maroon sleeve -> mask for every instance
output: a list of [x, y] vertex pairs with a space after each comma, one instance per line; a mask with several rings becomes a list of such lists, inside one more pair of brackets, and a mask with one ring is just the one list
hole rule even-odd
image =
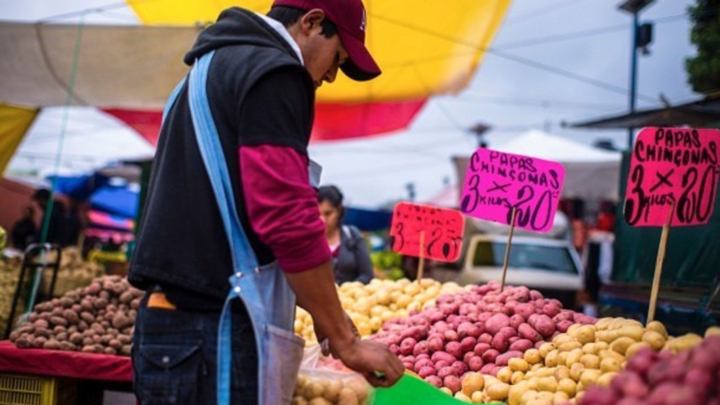
[[257, 145], [255, 146], [240, 146], [239, 151], [241, 181], [250, 224], [260, 240], [272, 250], [282, 269], [287, 272], [300, 272], [312, 269], [330, 260], [331, 256], [325, 235], [325, 227], [320, 218], [316, 191], [309, 185], [308, 158], [290, 147], [270, 145]]

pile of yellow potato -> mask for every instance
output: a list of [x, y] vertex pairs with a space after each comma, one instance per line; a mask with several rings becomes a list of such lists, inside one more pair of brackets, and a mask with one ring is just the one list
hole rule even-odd
[[[454, 395], [455, 398], [469, 403], [483, 403], [487, 402], [482, 389], [487, 385], [488, 387], [499, 381], [497, 379], [491, 376], [486, 376], [478, 372], [469, 372], [464, 375], [462, 381], [461, 390]], [[446, 387], [441, 387], [440, 391], [452, 396], [452, 391]]]
[[[60, 265], [57, 276], [54, 292], [54, 297], [60, 297], [73, 290], [90, 285], [94, 279], [103, 276], [105, 272], [102, 266], [92, 261], [84, 261], [80, 250], [75, 247], [67, 247], [62, 250]], [[47, 270], [44, 274], [44, 281], [47, 286], [52, 282], [52, 272]], [[48, 262], [53, 262], [57, 259], [55, 251], [51, 251], [48, 255]]]
[[[367, 285], [357, 282], [344, 283], [338, 287], [338, 292], [342, 306], [356, 326], [361, 336], [369, 336], [379, 331], [385, 321], [395, 318], [400, 318], [408, 316], [410, 311], [419, 310], [435, 304], [435, 298], [442, 294], [459, 292], [463, 289], [455, 283], [448, 283], [442, 284], [434, 280], [426, 279], [412, 282], [405, 278], [397, 281], [374, 279]], [[294, 332], [306, 340], [307, 346], [316, 343], [311, 316], [304, 309], [298, 308], [294, 325]]]
[[[4, 334], [6, 325], [14, 323], [8, 320], [9, 315], [12, 303], [19, 276], [20, 266], [20, 261], [17, 259], [0, 258], [0, 334]], [[24, 299], [19, 304], [16, 312], [20, 313], [24, 312]]]
[[[662, 350], [668, 350], [676, 354], [681, 351], [690, 349], [703, 342], [703, 337], [694, 333], [689, 333], [682, 336], [676, 337], [668, 337], [668, 338]], [[711, 335], [720, 335], [720, 327], [716, 326], [712, 326], [706, 330], [704, 337], [706, 338]]]
[[300, 374], [298, 377], [293, 399], [290, 405], [363, 405], [369, 403], [369, 391], [367, 383], [361, 375], [357, 374], [351, 374], [341, 379], [332, 379], [319, 376], [313, 376], [306, 374]]
[[463, 392], [459, 399], [475, 403], [484, 403], [499, 401], [512, 405], [547, 405], [563, 403], [581, 398], [585, 389], [592, 384], [608, 386], [615, 375], [624, 368], [627, 359], [645, 346], [659, 351], [665, 346], [668, 339], [667, 331], [662, 323], [655, 321], [645, 327], [638, 321], [622, 318], [602, 318], [594, 325], [575, 324], [570, 327], [567, 332], [554, 337], [552, 341], [544, 344], [538, 349], [530, 349], [525, 352], [523, 358], [510, 359], [507, 367], [500, 369], [496, 378], [486, 376], [482, 396], [475, 392]]

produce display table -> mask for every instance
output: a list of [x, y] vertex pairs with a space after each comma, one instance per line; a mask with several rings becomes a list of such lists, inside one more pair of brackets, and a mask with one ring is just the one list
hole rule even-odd
[[132, 382], [132, 364], [130, 358], [121, 356], [74, 352], [37, 349], [19, 349], [13, 344], [8, 341], [0, 341], [0, 372], [38, 375], [118, 382]]
[[[121, 356], [37, 349], [18, 349], [10, 341], [0, 341], [0, 373], [12, 373], [95, 380], [119, 382], [132, 382], [132, 364], [130, 358]], [[404, 376], [400, 383], [391, 389], [381, 389], [376, 392], [376, 405], [398, 405], [419, 403], [417, 400], [427, 403], [442, 405], [456, 404], [460, 402], [420, 381], [410, 376]]]

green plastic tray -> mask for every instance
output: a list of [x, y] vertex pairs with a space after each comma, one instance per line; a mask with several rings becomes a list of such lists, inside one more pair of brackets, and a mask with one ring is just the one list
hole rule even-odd
[[466, 405], [468, 404], [456, 399], [442, 392], [433, 386], [424, 381], [406, 374], [401, 379], [397, 384], [390, 388], [380, 388], [376, 390], [374, 405]]

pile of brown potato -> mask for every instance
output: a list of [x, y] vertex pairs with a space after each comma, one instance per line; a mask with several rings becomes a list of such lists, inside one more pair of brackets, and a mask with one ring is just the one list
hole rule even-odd
[[110, 354], [130, 355], [133, 327], [143, 292], [130, 286], [126, 279], [119, 276], [106, 276], [94, 280], [89, 286], [73, 290], [61, 297], [36, 305], [33, 312], [29, 315], [29, 322], [22, 324], [10, 334], [10, 339], [19, 348], [36, 348]]

